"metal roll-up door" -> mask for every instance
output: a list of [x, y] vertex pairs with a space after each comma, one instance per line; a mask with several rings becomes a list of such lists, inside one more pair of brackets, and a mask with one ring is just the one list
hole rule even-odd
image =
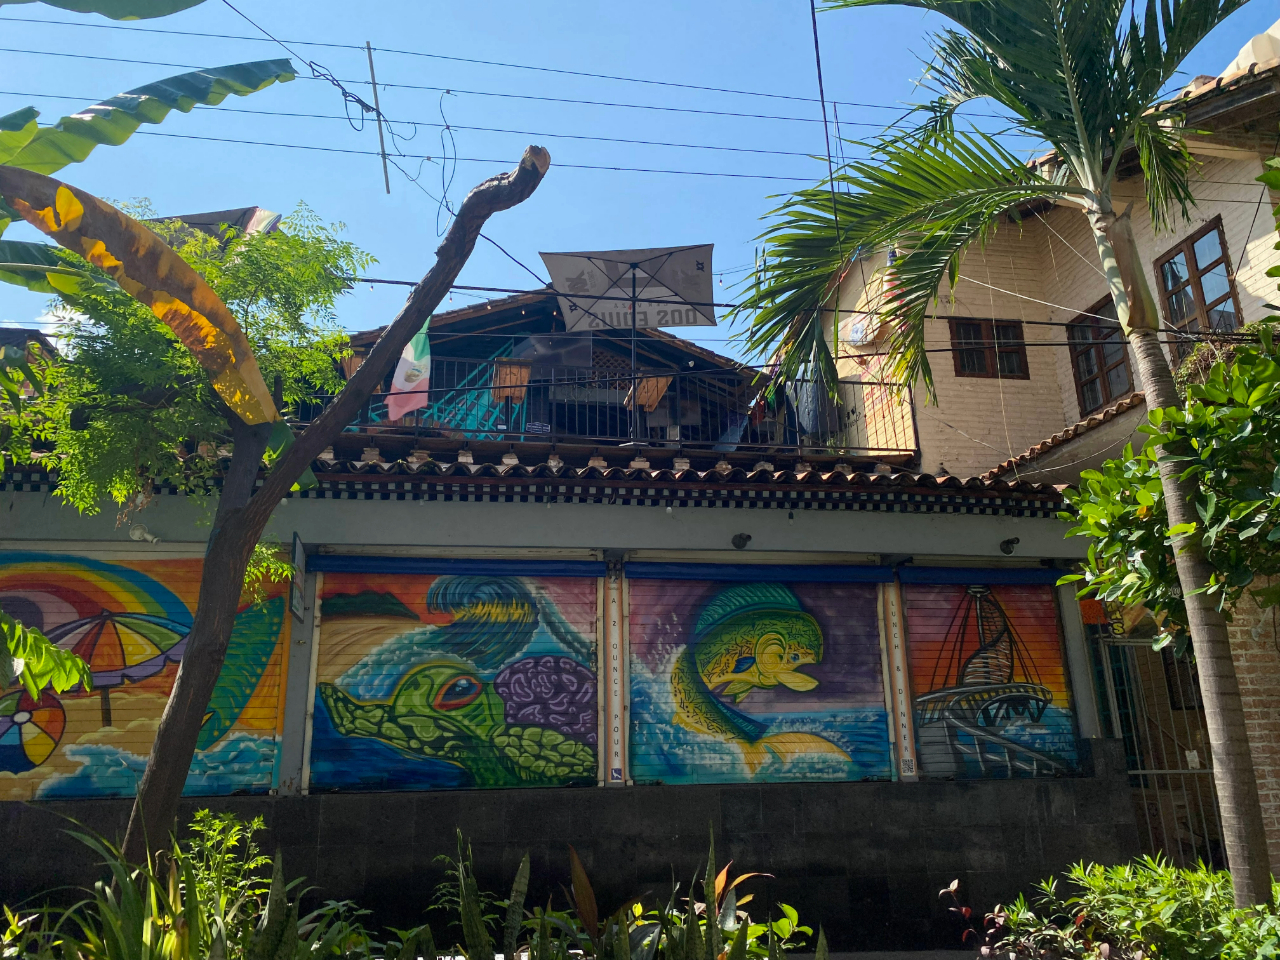
[[892, 577], [883, 567], [627, 563], [628, 602], [629, 756], [631, 778], [637, 783], [694, 783], [890, 779], [892, 763], [877, 611], [878, 584]]
[[416, 790], [595, 784], [598, 778], [597, 581], [604, 564], [577, 561], [447, 560], [328, 556], [312, 558], [309, 568], [323, 571], [309, 767], [310, 791]]
[[1053, 585], [1062, 572], [1043, 569], [901, 568], [919, 771], [921, 776], [959, 779], [1060, 776], [1077, 770], [1077, 730]]

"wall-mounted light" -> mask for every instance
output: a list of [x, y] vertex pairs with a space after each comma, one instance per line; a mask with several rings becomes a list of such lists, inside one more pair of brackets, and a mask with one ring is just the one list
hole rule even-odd
[[734, 548], [738, 550], [745, 549], [748, 544], [752, 539], [751, 534], [741, 533], [737, 533], [731, 539], [731, 543]]
[[1013, 555], [1015, 551], [1015, 547], [1020, 543], [1020, 539], [1016, 537], [1000, 541], [999, 548], [1004, 555], [1009, 556]]

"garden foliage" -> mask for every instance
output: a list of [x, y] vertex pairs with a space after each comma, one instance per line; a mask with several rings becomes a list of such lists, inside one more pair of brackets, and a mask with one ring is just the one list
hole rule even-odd
[[[957, 882], [940, 892], [954, 903], [950, 909], [966, 922], [965, 940], [984, 956], [1013, 960], [1233, 960], [1269, 960], [1280, 956], [1280, 916], [1273, 907], [1235, 908], [1230, 874], [1203, 866], [1183, 870], [1162, 859], [1144, 857], [1132, 863], [1109, 867], [1077, 864], [1066, 873], [1063, 884], [1052, 878], [1040, 884], [1030, 899], [1020, 895], [1014, 902], [997, 907], [979, 924], [957, 898]], [[1277, 903], [1278, 888], [1271, 898]]]
[[[0, 928], [0, 959], [11, 960], [367, 960], [435, 960], [442, 955], [477, 960], [495, 960], [496, 955], [531, 960], [776, 960], [813, 931], [799, 924], [795, 909], [781, 903], [765, 923], [753, 923], [742, 907], [751, 897], [738, 895], [739, 884], [759, 873], [730, 878], [728, 865], [717, 872], [713, 844], [705, 867], [684, 892], [676, 883], [665, 903], [645, 904], [639, 897], [602, 916], [590, 880], [576, 852], [569, 848], [570, 886], [566, 906], [525, 907], [530, 878], [529, 856], [523, 858], [506, 901], [480, 890], [468, 845], [459, 835], [457, 859], [446, 858], [446, 878], [435, 890], [432, 924], [445, 936], [437, 940], [429, 923], [406, 930], [390, 929], [381, 940], [366, 925], [370, 914], [349, 901], [328, 901], [308, 911], [299, 905], [309, 892], [300, 879], [286, 882], [280, 852], [273, 858], [262, 855], [253, 837], [264, 824], [201, 810], [191, 825], [191, 839], [173, 844], [163, 865], [128, 865], [108, 842], [85, 833], [74, 833], [100, 857], [108, 874], [72, 908], [5, 909]], [[818, 960], [826, 960], [826, 944], [819, 932]]]
[[[1139, 429], [1151, 438], [1140, 451], [1127, 446], [1121, 457], [1105, 462], [1099, 470], [1083, 470], [1079, 487], [1064, 491], [1071, 510], [1060, 517], [1075, 524], [1068, 534], [1093, 538], [1083, 573], [1063, 580], [1083, 580], [1086, 590], [1103, 600], [1144, 604], [1165, 626], [1165, 638], [1186, 645], [1186, 613], [1173, 555], [1173, 541], [1185, 536], [1198, 538], [1215, 572], [1204, 589], [1227, 617], [1247, 589], [1262, 608], [1280, 605], [1280, 584], [1263, 582], [1280, 574], [1280, 466], [1280, 350], [1273, 330], [1280, 317], [1272, 317], [1244, 328], [1255, 338], [1220, 349], [1199, 350], [1190, 358], [1193, 375], [1184, 378], [1185, 402], [1181, 407], [1150, 411], [1149, 422]], [[1197, 523], [1175, 527], [1169, 526], [1155, 448], [1160, 447], [1164, 460], [1176, 463], [1184, 477], [1195, 479]], [[1280, 159], [1272, 158], [1260, 180], [1273, 189], [1280, 189]], [[1267, 275], [1280, 278], [1280, 267], [1271, 267]]]

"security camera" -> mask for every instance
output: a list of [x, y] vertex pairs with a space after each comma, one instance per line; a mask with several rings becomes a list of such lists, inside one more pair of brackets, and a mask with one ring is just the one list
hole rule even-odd
[[1020, 542], [1019, 538], [1015, 537], [1001, 541], [999, 548], [1002, 553], [1007, 556], [1011, 555], [1015, 552], [1015, 548]]
[[129, 538], [137, 542], [146, 542], [154, 544], [161, 542], [162, 539], [150, 533], [146, 525], [142, 524], [133, 524], [129, 530]]

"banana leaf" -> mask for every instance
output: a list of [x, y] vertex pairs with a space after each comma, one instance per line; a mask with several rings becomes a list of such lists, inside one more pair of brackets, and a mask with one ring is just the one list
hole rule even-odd
[[5, 163], [34, 137], [37, 130], [37, 119], [40, 113], [33, 107], [26, 107], [0, 117], [0, 163]]
[[0, 281], [26, 287], [34, 292], [65, 295], [71, 297], [78, 295], [94, 284], [116, 286], [114, 282], [75, 268], [63, 262], [57, 255], [54, 246], [32, 242], [0, 240]]
[[211, 375], [211, 383], [230, 408], [248, 424], [271, 422], [280, 419], [248, 341], [235, 318], [201, 276], [146, 226], [90, 194], [38, 173], [0, 165], [0, 197], [36, 228], [106, 272], [130, 295], [153, 310]]
[[[169, 15], [196, 6], [205, 0], [41, 0], [49, 5], [62, 9], [82, 13], [97, 13], [112, 19], [121, 20], [150, 19]], [[28, 3], [34, 0], [0, 0], [0, 6], [8, 4]]]
[[142, 123], [159, 124], [174, 109], [187, 113], [197, 105], [218, 105], [229, 95], [246, 96], [277, 82], [287, 82], [297, 75], [288, 58], [235, 64], [186, 73], [144, 85], [88, 107], [47, 127], [34, 127], [37, 111], [28, 107], [0, 118], [0, 163], [48, 175], [74, 162], [81, 162], [100, 144], [116, 146], [126, 142]]

